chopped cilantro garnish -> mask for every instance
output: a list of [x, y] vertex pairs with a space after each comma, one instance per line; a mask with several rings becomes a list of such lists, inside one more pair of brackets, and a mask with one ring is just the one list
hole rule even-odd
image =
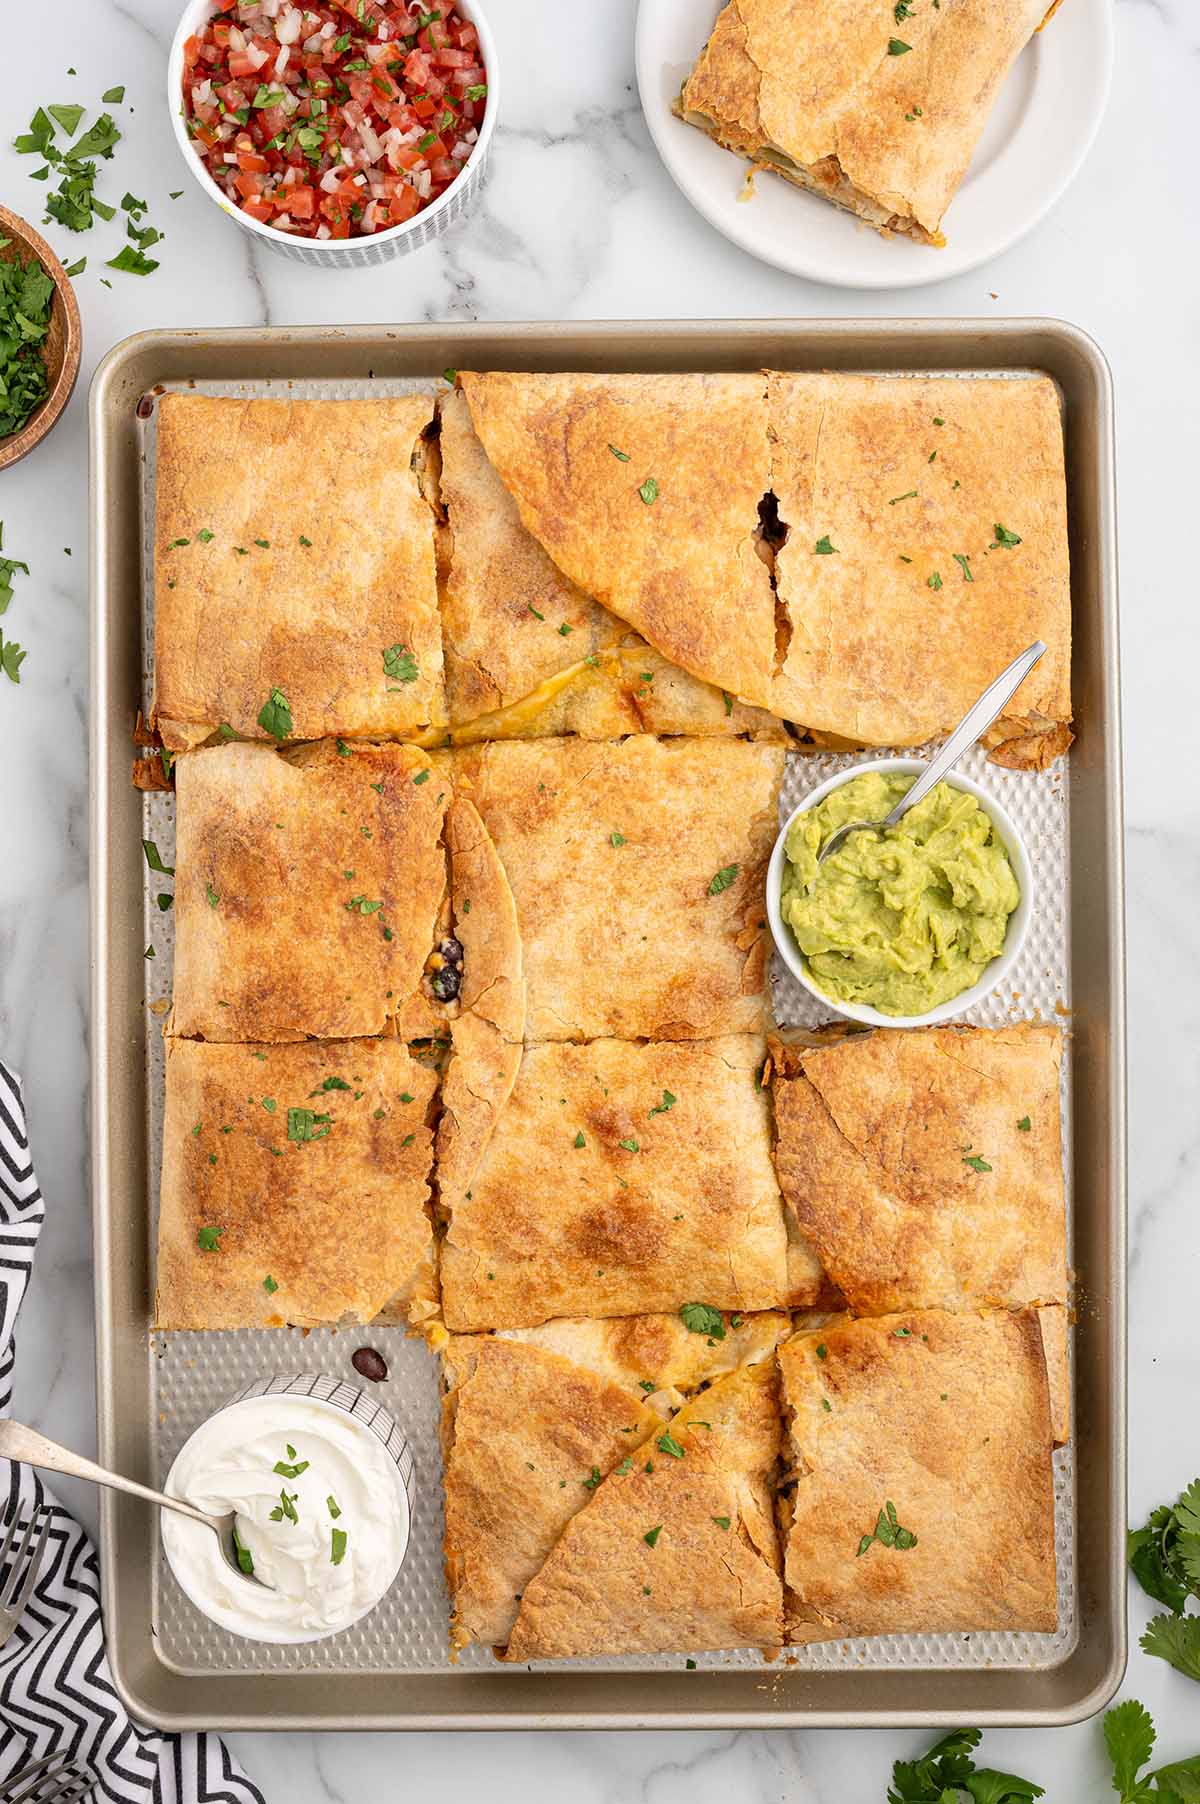
[[830, 537], [826, 534], [815, 542], [814, 551], [815, 555], [829, 555], [837, 553], [838, 549], [832, 545]]
[[703, 1302], [685, 1303], [679, 1310], [680, 1319], [689, 1332], [706, 1335], [715, 1341], [725, 1339], [726, 1328], [724, 1318], [720, 1310]]
[[280, 689], [273, 687], [268, 698], [257, 718], [257, 723], [272, 737], [279, 741], [286, 739], [292, 734], [294, 722], [287, 699]]
[[200, 1250], [211, 1252], [219, 1249], [220, 1238], [224, 1231], [224, 1227], [216, 1226], [202, 1226], [197, 1232], [197, 1244]]
[[707, 892], [709, 896], [714, 896], [722, 892], [733, 884], [739, 873], [739, 865], [735, 863], [722, 868], [711, 879]]

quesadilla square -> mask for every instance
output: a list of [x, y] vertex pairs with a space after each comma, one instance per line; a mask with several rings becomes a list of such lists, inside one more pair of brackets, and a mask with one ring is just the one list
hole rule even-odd
[[421, 492], [422, 436], [433, 420], [434, 399], [421, 395], [362, 401], [248, 400], [168, 393], [159, 403], [155, 570], [155, 718], [165, 746], [176, 750], [199, 744], [225, 725], [247, 738], [271, 737], [258, 718], [275, 691], [287, 700], [287, 716], [275, 709], [272, 729], [278, 737], [305, 741], [335, 734], [395, 737], [442, 725], [445, 717], [432, 510]]
[[790, 1412], [794, 1489], [785, 1503], [789, 1639], [802, 1642], [891, 1634], [997, 1629], [1051, 1632], [1057, 1625], [1051, 1414], [1041, 1333], [1035, 1313], [950, 1314], [933, 1310], [838, 1322], [791, 1339], [779, 1352], [785, 1402]]
[[461, 372], [460, 379], [477, 433], [492, 466], [515, 501], [524, 524], [577, 589], [635, 627], [668, 658], [735, 697], [754, 702], [768, 686], [774, 637], [774, 605], [769, 572], [758, 552], [759, 503], [769, 487], [769, 455], [764, 416], [765, 378], [747, 374], [594, 375]]
[[670, 1416], [701, 1385], [748, 1362], [769, 1358], [789, 1324], [785, 1314], [721, 1320], [721, 1337], [690, 1333], [676, 1316], [651, 1316], [609, 1321], [561, 1321], [511, 1335], [451, 1337], [443, 1351], [445, 1385], [442, 1433], [445, 1466], [446, 1568], [452, 1603], [451, 1642], [457, 1648], [472, 1640], [498, 1646], [507, 1641], [517, 1616], [523, 1589], [543, 1565], [569, 1520], [588, 1503], [602, 1478], [662, 1432]]
[[[1058, 394], [1050, 378], [893, 378], [772, 373], [768, 390], [773, 490], [786, 532], [774, 565], [782, 625], [773, 706], [784, 717], [856, 744], [915, 744], [950, 730], [993, 679], [1037, 638], [1048, 648], [988, 737], [1013, 742], [1008, 763], [1042, 766], [1069, 744], [1071, 625], [1064, 449]], [[948, 654], [931, 662], [925, 654], [934, 614]]]
[[219, 1329], [368, 1322], [390, 1303], [396, 1319], [425, 1320], [437, 1308], [433, 1229], [429, 1206], [435, 1073], [416, 1061], [398, 1039], [218, 1046], [168, 1039], [157, 1273], [157, 1324], [163, 1329]]
[[560, 570], [522, 522], [517, 504], [493, 467], [473, 427], [466, 397], [456, 390], [440, 405], [440, 498], [445, 517], [441, 608], [449, 721], [456, 743], [478, 738], [537, 737], [566, 733], [599, 740], [644, 731], [712, 736], [781, 735], [781, 726], [763, 711], [747, 707], [671, 664], [608, 610], [582, 593]]
[[773, 1511], [773, 1485], [780, 1445], [778, 1378], [774, 1360], [721, 1377], [672, 1417], [665, 1430], [609, 1471], [584, 1507], [572, 1516], [540, 1570], [525, 1585], [505, 1656], [510, 1661], [640, 1653], [703, 1651], [739, 1647], [778, 1648], [784, 1639], [779, 1549]]
[[370, 1036], [392, 1027], [411, 1039], [437, 1030], [445, 1015], [424, 978], [448, 887], [441, 829], [451, 786], [444, 769], [415, 747], [327, 741], [283, 753], [261, 745], [234, 743], [190, 753], [176, 762], [177, 803], [174, 1002], [168, 1032], [215, 1041], [273, 1041]]
[[526, 1038], [530, 1041], [603, 1038], [687, 1039], [756, 1031], [761, 1025], [765, 978], [763, 879], [774, 838], [785, 752], [769, 743], [636, 737], [603, 746], [576, 739], [490, 744], [453, 753], [455, 789], [476, 807], [499, 856], [515, 899], [527, 991]]
[[[822, 1276], [810, 1254], [803, 1274], [790, 1259], [783, 1207], [772, 1167], [767, 1099], [757, 1085], [765, 1047], [759, 1038], [747, 1035], [702, 1042], [547, 1044], [525, 1049], [508, 1099], [477, 1132], [471, 1157], [462, 1123], [448, 1110], [439, 1131], [438, 1198], [449, 1223], [441, 1254], [445, 1323], [454, 1331], [533, 1324], [555, 1316], [620, 1316], [701, 1303], [746, 1311], [817, 1300]], [[481, 1093], [485, 1084], [464, 1071], [459, 1081], [469, 1096]]]
[[1032, 35], [1049, 15], [1046, 0], [1024, 0], [1000, 9], [985, 0], [961, 0], [938, 7], [894, 5], [889, 0], [729, 0], [681, 94], [677, 112], [725, 147], [867, 221], [883, 234], [903, 234], [923, 244], [942, 245], [942, 217], [959, 186], [1007, 72]]
[[1008, 1029], [944, 1028], [852, 1034], [824, 1045], [772, 1045], [777, 1174], [788, 1207], [855, 1314], [876, 1315], [903, 1308], [963, 1310], [1065, 1303], [1067, 1296], [1064, 1187], [1060, 1117], [1061, 1032], [1052, 1026], [1022, 1025]]

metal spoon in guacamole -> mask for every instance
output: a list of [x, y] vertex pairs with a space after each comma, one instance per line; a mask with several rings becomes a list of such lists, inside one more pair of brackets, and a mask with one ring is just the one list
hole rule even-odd
[[840, 827], [825, 840], [817, 854], [817, 862], [822, 863], [843, 844], [850, 834], [863, 830], [882, 831], [893, 827], [943, 779], [970, 747], [985, 733], [1047, 649], [1041, 640], [1035, 642], [1001, 673], [972, 707], [948, 739], [943, 749], [885, 817], [880, 822], [852, 821]]

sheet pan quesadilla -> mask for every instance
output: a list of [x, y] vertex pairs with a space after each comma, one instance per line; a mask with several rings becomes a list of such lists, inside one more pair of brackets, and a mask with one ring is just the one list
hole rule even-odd
[[455, 792], [473, 802], [495, 846], [515, 900], [527, 993], [525, 1037], [531, 1044], [550, 1039], [696, 1039], [760, 1029], [766, 976], [763, 876], [777, 828], [777, 803], [784, 762], [782, 747], [737, 740], [658, 739], [643, 735], [599, 745], [577, 739], [497, 743], [453, 752]]
[[[823, 1277], [810, 1249], [790, 1246], [772, 1163], [768, 1102], [758, 1083], [765, 1047], [756, 1035], [697, 1042], [632, 1042], [549, 1043], [525, 1049], [512, 1090], [496, 1112], [475, 1163], [464, 1157], [461, 1134], [453, 1142], [451, 1163], [438, 1165], [439, 1206], [449, 1221], [440, 1264], [445, 1322], [454, 1331], [523, 1326], [558, 1316], [623, 1316], [699, 1302], [744, 1312], [818, 1300]], [[461, 1084], [472, 1095], [486, 1092], [487, 1070], [481, 1080], [463, 1072]]]
[[572, 732], [593, 740], [640, 732], [728, 737], [746, 734], [781, 738], [781, 725], [764, 711], [748, 707], [670, 663], [606, 608], [586, 596], [563, 574], [522, 522], [516, 502], [496, 472], [475, 432], [465, 395], [456, 391], [440, 403], [440, 499], [443, 512], [441, 604], [449, 723], [457, 743], [473, 738], [539, 737]]
[[601, 1322], [566, 1320], [506, 1335], [452, 1337], [443, 1349], [444, 1398], [442, 1432], [445, 1467], [447, 1575], [452, 1597], [451, 1643], [458, 1648], [472, 1640], [499, 1646], [507, 1641], [517, 1617], [523, 1591], [545, 1562], [566, 1525], [589, 1501], [603, 1478], [662, 1432], [685, 1398], [724, 1373], [769, 1357], [789, 1326], [785, 1314], [722, 1320], [721, 1338], [689, 1333], [677, 1317], [656, 1315]]
[[662, 1434], [603, 1477], [590, 1501], [570, 1520], [540, 1570], [526, 1583], [504, 1657], [511, 1661], [621, 1653], [686, 1652], [749, 1646], [773, 1652], [784, 1640], [780, 1559], [771, 1488], [780, 1446], [778, 1376], [774, 1360], [721, 1377], [676, 1414]]

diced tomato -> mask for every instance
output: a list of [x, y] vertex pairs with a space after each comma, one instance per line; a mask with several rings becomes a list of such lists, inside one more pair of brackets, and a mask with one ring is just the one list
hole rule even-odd
[[[296, 236], [342, 239], [385, 231], [413, 217], [459, 178], [486, 108], [486, 72], [480, 60], [477, 29], [457, 11], [458, 0], [442, 0], [431, 18], [427, 0], [306, 0], [303, 38], [286, 47], [275, 38], [259, 0], [210, 0], [208, 21], [184, 43], [182, 94], [189, 135], [220, 191], [250, 217]], [[253, 102], [270, 90], [282, 90], [287, 99], [262, 108]], [[306, 51], [303, 44], [329, 26], [334, 28]], [[211, 80], [212, 100], [200, 99], [197, 91]], [[465, 98], [473, 87], [485, 91], [477, 101]], [[233, 114], [243, 121], [235, 134], [230, 129]]]

